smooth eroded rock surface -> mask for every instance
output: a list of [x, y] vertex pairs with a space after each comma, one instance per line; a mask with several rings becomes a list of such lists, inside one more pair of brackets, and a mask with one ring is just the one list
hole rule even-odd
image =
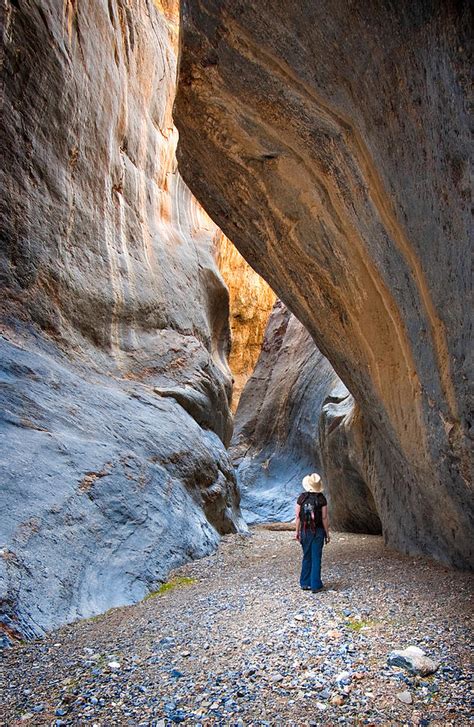
[[241, 396], [235, 419], [235, 428], [230, 450], [242, 493], [242, 506], [247, 522], [289, 521], [294, 517], [295, 499], [302, 490], [301, 483], [303, 476], [315, 470], [320, 471], [322, 465], [319, 447], [318, 420], [324, 400], [339, 380], [329, 363], [317, 349], [307, 331], [281, 302], [276, 301], [266, 332], [261, 353], [254, 371]]
[[235, 531], [241, 524], [235, 476], [224, 447], [232, 435], [231, 378], [226, 359], [229, 348], [228, 293], [214, 259], [215, 236], [220, 233], [194, 199], [177, 172], [175, 153], [177, 135], [171, 116], [175, 79], [177, 28], [176, 6], [124, 1], [72, 3], [42, 2], [6, 3], [2, 38], [4, 103], [1, 220], [3, 237], [0, 266], [2, 284], [1, 375], [0, 611], [7, 631], [31, 636], [69, 620], [142, 598], [176, 563], [208, 553], [217, 543], [219, 533]]
[[472, 379], [470, 277], [468, 272], [470, 211], [468, 178], [467, 89], [469, 69], [470, 12], [466, 3], [364, 3], [350, 9], [339, 0], [291, 3], [271, 0], [263, 6], [246, 0], [196, 3], [184, 0], [182, 10], [182, 44], [178, 94], [174, 114], [180, 133], [179, 167], [188, 184], [220, 227], [304, 325], [353, 395], [358, 407], [357, 434], [361, 443], [363, 473], [380, 515], [386, 541], [404, 551], [425, 553], [464, 568], [473, 564], [473, 523], [470, 446], [471, 426], [468, 381]]
[[339, 380], [336, 385], [328, 394], [319, 412], [315, 412], [315, 416], [319, 416], [318, 427], [322, 469], [327, 486], [330, 506], [330, 523], [336, 530], [377, 534], [382, 532], [380, 519], [372, 493], [366, 482], [367, 471], [364, 465], [363, 452], [367, 444], [359, 429], [361, 417], [359, 408], [343, 383]]
[[277, 301], [272, 312], [257, 365], [244, 390], [235, 416], [235, 428], [230, 451], [237, 470], [237, 478], [242, 491], [242, 506], [248, 522], [263, 522], [294, 519], [295, 498], [302, 490], [301, 481], [304, 475], [316, 470], [322, 475], [330, 512], [331, 528], [356, 532], [381, 533], [381, 526], [372, 495], [364, 480], [359, 453], [353, 441], [354, 401], [325, 357], [320, 353], [308, 332], [281, 302]]

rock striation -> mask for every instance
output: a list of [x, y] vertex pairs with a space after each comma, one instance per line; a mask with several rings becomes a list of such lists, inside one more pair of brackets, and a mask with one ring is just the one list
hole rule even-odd
[[212, 551], [220, 535], [242, 527], [234, 470], [225, 449], [232, 434], [231, 377], [226, 358], [229, 350], [228, 293], [213, 256], [218, 230], [194, 199], [178, 173], [175, 155], [177, 136], [171, 114], [175, 86], [177, 27], [176, 5], [121, 0], [80, 2], [6, 2], [2, 25], [4, 106], [1, 123], [3, 140], [0, 273], [2, 282], [1, 319], [0, 511], [0, 622], [5, 633], [35, 636], [62, 623], [140, 599], [177, 564]]
[[423, 553], [464, 568], [473, 565], [473, 521], [470, 447], [472, 402], [469, 398], [472, 290], [467, 270], [470, 221], [468, 175], [467, 98], [471, 17], [468, 5], [451, 2], [417, 3], [365, 3], [347, 13], [347, 5], [337, 0], [293, 4], [270, 0], [264, 6], [247, 1], [183, 1], [181, 56], [175, 117], [180, 133], [179, 164], [185, 180], [219, 226], [307, 329], [357, 401], [358, 416], [350, 425], [359, 444], [360, 470], [372, 493], [387, 543], [409, 553]]
[[261, 351], [266, 326], [276, 298], [275, 294], [265, 281], [251, 268], [232, 243], [221, 232], [216, 241], [217, 264], [229, 291], [229, 298], [231, 338], [231, 348], [228, 360], [233, 378], [232, 411], [236, 412], [242, 391], [254, 369]]

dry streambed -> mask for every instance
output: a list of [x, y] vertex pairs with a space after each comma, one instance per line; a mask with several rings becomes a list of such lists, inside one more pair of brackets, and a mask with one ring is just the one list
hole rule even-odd
[[[385, 549], [380, 537], [336, 534], [324, 553], [325, 592], [313, 596], [298, 589], [299, 546], [287, 530], [257, 528], [252, 537], [228, 536], [214, 555], [177, 570], [172, 585], [134, 607], [115, 609], [100, 617], [68, 626], [42, 640], [2, 652], [2, 701], [0, 723], [6, 725], [152, 725], [163, 727], [173, 724], [249, 725], [466, 725], [470, 723], [470, 649], [472, 645], [472, 577], [452, 570], [422, 559], [405, 557]], [[435, 675], [420, 677], [386, 663], [390, 650], [415, 644], [441, 664]]]

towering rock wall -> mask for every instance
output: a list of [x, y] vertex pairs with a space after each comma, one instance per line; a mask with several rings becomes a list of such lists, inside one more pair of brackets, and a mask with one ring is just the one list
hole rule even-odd
[[364, 477], [373, 494], [387, 541], [404, 551], [425, 553], [462, 567], [472, 564], [472, 491], [468, 440], [471, 430], [468, 399], [471, 291], [466, 262], [469, 258], [469, 209], [466, 87], [469, 73], [469, 5], [439, 0], [431, 3], [362, 3], [350, 8], [340, 0], [254, 3], [204, 0], [198, 4], [183, 0], [181, 64], [175, 115], [180, 133], [180, 169], [188, 184], [223, 230], [305, 326], [351, 392], [358, 405], [357, 422], [353, 421]]
[[87, 0], [81, 3], [28, 0], [4, 4], [2, 24], [4, 102], [1, 134], [5, 142], [1, 176], [1, 362], [0, 620], [6, 630], [34, 636], [61, 623], [139, 599], [183, 559], [208, 553], [217, 543], [219, 532], [233, 531], [241, 524], [234, 471], [224, 448], [231, 436], [228, 305], [228, 293], [213, 258], [217, 231], [178, 175], [175, 154], [177, 135], [171, 116], [175, 80], [176, 8], [142, 0]]
[[318, 416], [324, 400], [339, 379], [328, 362], [317, 349], [308, 332], [281, 302], [277, 300], [267, 327], [261, 353], [254, 371], [242, 394], [236, 414], [234, 434], [231, 445], [231, 455], [237, 470], [245, 516], [248, 522], [290, 520], [294, 517], [295, 499], [301, 490], [302, 477], [315, 469], [320, 470], [321, 466], [318, 438]]
[[242, 508], [248, 522], [288, 521], [294, 518], [295, 499], [302, 490], [301, 481], [303, 476], [316, 470], [323, 476], [330, 513], [331, 525], [337, 529], [379, 533], [381, 528], [372, 495], [358, 469], [359, 459], [347, 435], [347, 423], [354, 415], [353, 400], [328, 361], [318, 350], [308, 332], [281, 302], [277, 301], [272, 311], [258, 362], [242, 394], [235, 418], [234, 434], [230, 449], [242, 495]]
[[261, 351], [265, 330], [276, 296], [266, 282], [252, 269], [230, 241], [221, 233], [216, 240], [216, 251], [218, 267], [229, 290], [230, 307], [231, 348], [229, 356], [229, 365], [232, 372], [233, 380], [232, 411], [236, 411], [242, 391], [254, 369]]

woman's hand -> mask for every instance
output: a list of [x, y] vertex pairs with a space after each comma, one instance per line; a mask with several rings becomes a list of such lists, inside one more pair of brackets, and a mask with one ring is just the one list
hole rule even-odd
[[299, 543], [300, 541], [300, 532], [298, 531], [296, 531], [294, 536], [294, 540], [298, 541]]
[[329, 533], [326, 533], [325, 536], [325, 543], [328, 544], [329, 544], [331, 539]]

